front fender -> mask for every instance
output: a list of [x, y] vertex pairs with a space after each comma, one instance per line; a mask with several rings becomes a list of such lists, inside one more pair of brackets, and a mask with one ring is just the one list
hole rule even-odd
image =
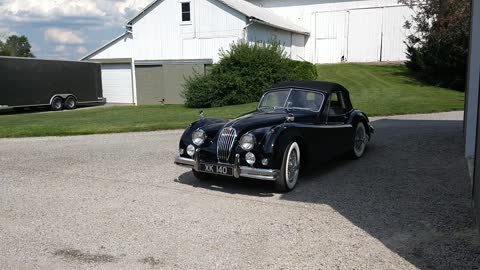
[[287, 147], [292, 141], [296, 141], [302, 145], [303, 143], [303, 138], [300, 132], [296, 127], [294, 123], [284, 123], [286, 124], [279, 125], [271, 129], [271, 132], [266, 135], [264, 142], [263, 149], [264, 153], [268, 155], [271, 161], [271, 166], [275, 169], [280, 169], [283, 160], [283, 156], [285, 151]]

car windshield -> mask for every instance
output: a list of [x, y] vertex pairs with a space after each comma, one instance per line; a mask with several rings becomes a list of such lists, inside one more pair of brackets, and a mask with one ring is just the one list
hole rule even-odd
[[295, 109], [304, 110], [319, 111], [324, 99], [324, 95], [322, 93], [304, 90], [286, 89], [284, 90], [277, 90], [266, 93], [263, 97], [259, 104], [258, 109], [262, 110], [269, 109]]

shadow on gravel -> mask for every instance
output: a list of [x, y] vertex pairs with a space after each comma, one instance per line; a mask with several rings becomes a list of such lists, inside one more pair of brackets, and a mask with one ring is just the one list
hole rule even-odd
[[302, 183], [294, 192], [282, 195], [281, 199], [286, 200], [329, 205], [357, 226], [364, 230], [420, 269], [480, 269], [480, 236], [475, 228], [471, 210], [471, 189], [464, 154], [464, 142], [461, 121], [380, 120], [373, 123], [376, 129], [376, 133], [366, 155], [362, 159], [354, 161], [341, 160], [328, 163], [321, 169], [303, 174]]
[[[480, 269], [480, 236], [475, 228], [471, 210], [471, 189], [464, 154], [464, 142], [462, 130], [462, 121], [379, 120], [374, 122], [376, 133], [364, 157], [357, 161], [341, 159], [322, 164], [319, 169], [303, 173], [298, 188], [280, 197], [285, 200], [329, 205], [353, 223], [380, 241], [387, 247], [421, 269]], [[180, 183], [232, 194], [242, 194], [254, 196], [272, 196], [274, 191], [272, 184], [259, 181], [218, 178], [203, 182], [196, 180], [190, 172], [179, 177]]]
[[259, 181], [252, 179], [233, 179], [228, 177], [214, 176], [210, 179], [202, 181], [195, 178], [191, 172], [180, 175], [175, 181], [179, 183], [189, 185], [194, 187], [201, 188], [218, 191], [230, 194], [237, 194], [253, 196], [264, 197], [270, 197], [274, 196], [273, 192], [274, 192], [272, 183], [270, 183], [263, 181]]

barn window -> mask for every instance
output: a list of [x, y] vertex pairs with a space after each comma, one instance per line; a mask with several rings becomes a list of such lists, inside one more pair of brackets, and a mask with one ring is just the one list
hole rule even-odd
[[190, 22], [191, 20], [191, 15], [190, 2], [182, 2], [181, 4], [181, 8], [182, 22]]

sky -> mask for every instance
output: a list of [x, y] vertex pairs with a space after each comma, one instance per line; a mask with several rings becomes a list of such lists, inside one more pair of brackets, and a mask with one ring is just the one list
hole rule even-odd
[[0, 0], [0, 39], [4, 40], [10, 35], [14, 34], [27, 36], [32, 46], [33, 53], [37, 58], [77, 60], [98, 48], [123, 33], [125, 24], [153, 0]]

